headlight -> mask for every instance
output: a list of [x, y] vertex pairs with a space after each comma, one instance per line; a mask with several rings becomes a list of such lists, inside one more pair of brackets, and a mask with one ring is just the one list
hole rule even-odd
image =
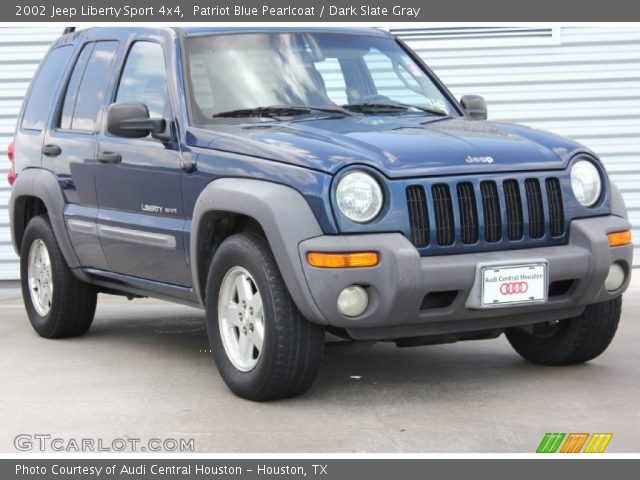
[[365, 223], [371, 221], [380, 213], [383, 203], [383, 195], [382, 190], [378, 182], [369, 174], [363, 171], [351, 171], [343, 176], [339, 181], [336, 191], [336, 199], [338, 207], [343, 214], [352, 221], [360, 223]]
[[599, 199], [601, 192], [601, 179], [599, 171], [591, 161], [585, 160], [578, 160], [573, 165], [571, 169], [571, 183], [574, 195], [582, 206], [589, 207], [595, 204]]

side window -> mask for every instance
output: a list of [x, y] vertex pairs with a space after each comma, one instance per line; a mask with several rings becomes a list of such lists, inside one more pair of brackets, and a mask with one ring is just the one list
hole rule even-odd
[[78, 59], [71, 77], [68, 83], [59, 124], [59, 129], [68, 129], [76, 131], [94, 132], [97, 124], [100, 113], [103, 107], [109, 80], [109, 76], [119, 43], [115, 41], [101, 41], [85, 45]]
[[331, 101], [338, 105], [343, 105], [348, 103], [346, 91], [346, 85], [343, 73], [339, 62], [337, 58], [330, 58], [328, 57], [324, 60], [319, 62], [315, 62], [315, 67], [322, 77], [326, 87], [326, 91]]
[[70, 130], [72, 122], [75, 105], [79, 88], [89, 57], [93, 50], [95, 43], [88, 43], [83, 48], [77, 60], [67, 86], [59, 124], [59, 128], [65, 130]]
[[70, 57], [73, 50], [71, 45], [65, 45], [52, 50], [44, 60], [32, 85], [29, 96], [27, 100], [22, 119], [21, 128], [29, 130], [42, 130], [44, 126], [51, 108], [51, 96], [56, 93], [54, 90], [69, 63]]
[[121, 77], [116, 97], [116, 102], [132, 102], [145, 104], [148, 108], [151, 117], [167, 117], [169, 106], [167, 84], [167, 74], [164, 56], [162, 48], [159, 44], [145, 41], [139, 41], [134, 43], [129, 52]]

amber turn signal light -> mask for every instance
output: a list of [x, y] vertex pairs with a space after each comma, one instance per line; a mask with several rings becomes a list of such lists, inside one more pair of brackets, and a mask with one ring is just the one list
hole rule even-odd
[[369, 267], [376, 266], [379, 262], [379, 256], [377, 252], [352, 252], [348, 253], [320, 252], [307, 252], [307, 260], [310, 266], [322, 268], [350, 268]]
[[630, 229], [625, 231], [613, 232], [608, 234], [608, 239], [610, 247], [622, 246], [632, 243], [632, 234]]

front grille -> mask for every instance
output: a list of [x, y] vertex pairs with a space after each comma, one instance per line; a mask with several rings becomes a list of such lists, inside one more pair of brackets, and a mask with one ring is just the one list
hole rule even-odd
[[453, 245], [455, 238], [455, 228], [454, 221], [452, 200], [448, 184], [437, 184], [432, 186], [432, 191], [436, 220], [436, 234], [438, 245], [443, 246]]
[[507, 230], [509, 240], [520, 240], [523, 235], [523, 222], [522, 201], [519, 186], [517, 180], [506, 180], [503, 185], [507, 217]]
[[[491, 180], [477, 182], [465, 181], [458, 182], [452, 181], [421, 185], [409, 185], [406, 190], [410, 227], [411, 242], [418, 248], [450, 247], [456, 245], [455, 252], [463, 247], [483, 242], [494, 244], [494, 248], [510, 248], [499, 246], [511, 242], [533, 241], [548, 238], [556, 238], [565, 236], [565, 221], [560, 180], [556, 177], [542, 178]], [[431, 232], [435, 234], [431, 243]]]
[[552, 237], [562, 236], [564, 232], [564, 215], [562, 197], [560, 183], [557, 178], [547, 178], [545, 183], [546, 185], [547, 194], [549, 209], [550, 233]]
[[502, 236], [502, 227], [500, 201], [496, 184], [494, 181], [484, 181], [480, 184], [484, 215], [485, 237], [487, 242], [491, 243], [498, 242]]
[[461, 233], [462, 243], [467, 244], [477, 243], [478, 239], [478, 218], [474, 188], [472, 183], [468, 182], [457, 183], [457, 194], [460, 213]]
[[430, 232], [428, 211], [425, 192], [424, 188], [419, 185], [414, 186], [409, 186], [406, 191], [411, 227], [411, 242], [418, 248], [423, 248], [429, 245], [429, 238]]
[[527, 205], [529, 217], [529, 237], [536, 239], [540, 238], [545, 234], [544, 215], [542, 197], [538, 179], [526, 179], [525, 186], [527, 201]]

